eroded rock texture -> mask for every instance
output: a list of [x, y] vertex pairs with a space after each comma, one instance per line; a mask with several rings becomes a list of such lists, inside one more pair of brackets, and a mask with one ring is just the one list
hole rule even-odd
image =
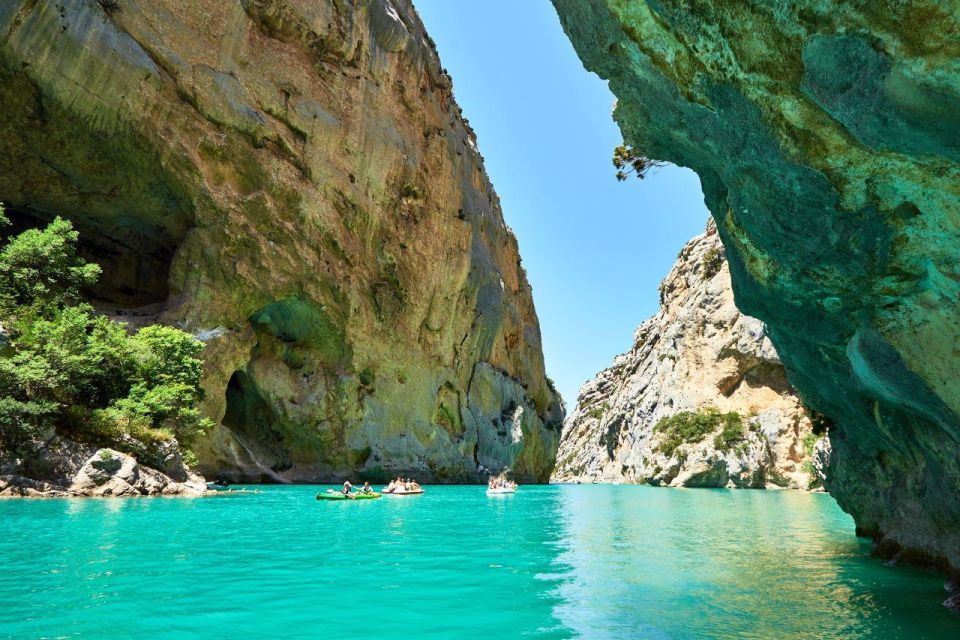
[[887, 538], [885, 546], [960, 567], [960, 262], [956, 259], [960, 248], [960, 6], [956, 1], [871, 2], [808, 0], [798, 2], [590, 0], [553, 0], [564, 27], [587, 68], [608, 79], [618, 99], [615, 115], [628, 142], [650, 156], [695, 169], [727, 250], [738, 307], [764, 321], [794, 385], [814, 408], [834, 418], [828, 487], [864, 533]]
[[506, 226], [470, 130], [453, 99], [451, 85], [409, 0], [103, 0], [11, 0], [0, 4], [0, 197], [21, 225], [62, 214], [77, 223], [88, 255], [105, 267], [97, 305], [134, 323], [155, 319], [182, 326], [206, 341], [206, 411], [222, 423], [198, 448], [204, 474], [237, 480], [298, 481], [410, 474], [421, 480], [478, 480], [480, 467], [513, 468], [522, 481], [546, 480], [552, 467], [563, 410], [544, 373], [538, 324], [515, 239]]
[[[784, 369], [759, 320], [741, 314], [735, 306], [726, 259], [713, 222], [705, 233], [694, 238], [684, 247], [671, 271], [661, 285], [661, 309], [636, 330], [633, 348], [581, 388], [576, 408], [566, 420], [553, 479], [562, 482], [648, 482], [656, 485], [759, 488], [768, 487], [809, 488], [814, 480], [810, 458], [813, 441], [812, 424], [788, 383]], [[683, 444], [675, 451], [661, 451], [664, 434], [653, 430], [658, 421], [683, 411], [702, 412], [711, 408], [740, 415], [743, 438], [717, 445], [720, 426], [699, 440]]]
[[175, 442], [166, 447], [167, 455], [155, 469], [142, 465], [131, 455], [110, 449], [83, 444], [50, 432], [29, 460], [18, 460], [0, 455], [0, 498], [37, 497], [79, 497], [200, 496], [207, 491], [204, 479], [189, 471], [184, 464]]

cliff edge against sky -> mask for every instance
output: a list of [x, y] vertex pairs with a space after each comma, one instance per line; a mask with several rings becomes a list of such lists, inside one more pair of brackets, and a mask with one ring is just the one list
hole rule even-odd
[[354, 473], [373, 479], [404, 473], [426, 481], [477, 481], [487, 469], [510, 468], [523, 481], [546, 481], [552, 467], [564, 410], [544, 373], [539, 327], [525, 273], [469, 128], [452, 96], [451, 82], [409, 0], [318, 2], [311, 0], [130, 0], [125, 2], [17, 0], [0, 5], [0, 195], [12, 219], [23, 227], [64, 215], [79, 229], [84, 254], [104, 268], [95, 296], [98, 309], [134, 325], [155, 320], [182, 327], [205, 341], [205, 411], [219, 424], [196, 448], [204, 475], [251, 481], [331, 481]]
[[614, 115], [628, 143], [649, 157], [692, 168], [698, 175], [727, 254], [739, 310], [763, 321], [794, 386], [809, 405], [833, 419], [831, 460], [825, 484], [864, 534], [874, 536], [882, 553], [960, 568], [960, 262], [960, 24], [960, 3], [925, 0], [905, 3], [704, 1], [553, 0], [564, 28], [586, 67], [607, 80], [618, 101]]

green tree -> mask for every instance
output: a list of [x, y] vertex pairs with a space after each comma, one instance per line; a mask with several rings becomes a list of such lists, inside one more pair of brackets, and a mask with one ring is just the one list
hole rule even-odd
[[166, 326], [147, 326], [130, 336], [125, 325], [95, 313], [92, 307], [81, 302], [83, 289], [95, 283], [100, 272], [99, 266], [84, 261], [77, 253], [78, 236], [69, 222], [58, 217], [43, 230], [28, 230], [9, 240], [0, 251], [0, 323], [4, 328], [5, 344], [0, 352], [0, 449], [21, 451], [37, 446], [56, 429], [81, 439], [93, 439], [147, 458], [147, 462], [163, 461], [155, 445], [176, 439], [185, 445], [213, 424], [195, 407], [202, 394], [202, 342], [178, 329]]
[[613, 164], [617, 170], [615, 175], [618, 181], [624, 181], [629, 177], [630, 173], [634, 173], [638, 179], [643, 179], [651, 169], [664, 166], [668, 163], [652, 159], [642, 154], [630, 145], [620, 145], [615, 148], [612, 160]]
[[80, 303], [83, 290], [96, 283], [101, 271], [98, 265], [84, 261], [77, 253], [78, 234], [68, 220], [58, 217], [44, 229], [34, 229], [28, 230], [13, 238], [0, 252], [0, 311], [10, 315], [15, 311], [32, 310], [41, 315], [48, 315], [63, 306]]
[[15, 338], [13, 354], [0, 359], [0, 391], [11, 397], [55, 403], [60, 406], [105, 407], [112, 399], [126, 394], [135, 371], [133, 352], [123, 326], [105, 317], [93, 315], [90, 307], [86, 305], [62, 308], [49, 320], [41, 318], [17, 328], [21, 331]]
[[203, 349], [203, 344], [192, 336], [173, 327], [158, 325], [151, 325], [141, 329], [130, 340], [137, 350], [137, 375], [140, 382], [149, 385], [157, 385], [175, 383], [199, 389], [202, 373], [202, 362], [198, 357]]

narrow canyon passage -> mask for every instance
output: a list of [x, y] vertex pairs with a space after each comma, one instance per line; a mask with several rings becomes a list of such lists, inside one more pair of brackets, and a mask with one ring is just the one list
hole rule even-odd
[[395, 638], [955, 637], [960, 621], [960, 349], [960, 4], [949, 2], [601, 0], [8, 0], [0, 3], [0, 499], [0, 601], [0, 637], [317, 636]]

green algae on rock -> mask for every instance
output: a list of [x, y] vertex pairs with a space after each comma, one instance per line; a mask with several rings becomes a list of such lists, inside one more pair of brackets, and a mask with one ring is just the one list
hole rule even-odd
[[203, 473], [239, 480], [316, 481], [358, 473], [371, 478], [407, 472], [427, 481], [479, 480], [484, 468], [514, 468], [523, 481], [546, 481], [552, 468], [564, 408], [545, 376], [537, 320], [515, 239], [507, 227], [470, 130], [453, 99], [451, 84], [409, 0], [308, 1], [273, 0], [121, 2], [108, 11], [96, 0], [65, 2], [16, 0], [0, 7], [0, 170], [0, 197], [18, 217], [41, 220], [68, 214], [105, 271], [95, 301], [103, 311], [136, 323], [145, 316], [182, 327], [205, 340], [205, 412], [221, 422], [197, 448]]
[[695, 169], [727, 250], [738, 307], [764, 321], [795, 386], [811, 406], [835, 419], [827, 488], [854, 518], [861, 533], [884, 539], [879, 549], [943, 566], [960, 567], [960, 265], [956, 259], [960, 244], [960, 3], [925, 0], [907, 3], [702, 1], [553, 0], [564, 28], [587, 67], [607, 80], [618, 99], [615, 115], [627, 143], [648, 156]]

